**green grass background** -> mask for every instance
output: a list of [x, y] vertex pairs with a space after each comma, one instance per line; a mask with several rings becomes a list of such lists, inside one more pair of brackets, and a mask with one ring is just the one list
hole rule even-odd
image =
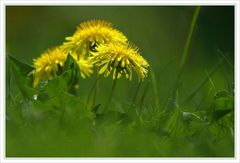
[[[95, 118], [96, 114], [91, 111], [83, 109], [90, 90], [95, 81], [96, 74], [89, 78], [80, 80], [80, 87], [75, 97], [68, 93], [54, 90], [55, 83], [50, 87], [55, 97], [45, 101], [35, 101], [24, 96], [20, 88], [13, 86], [16, 79], [12, 79], [11, 73], [7, 70], [7, 84], [12, 88], [7, 90], [7, 101], [6, 140], [7, 156], [40, 156], [75, 156], [95, 156], [99, 157], [106, 156], [136, 157], [145, 156], [157, 157], [186, 156], [234, 156], [233, 100], [234, 78], [234, 6], [202, 6], [193, 31], [186, 60], [180, 76], [179, 75], [183, 53], [196, 6], [106, 6], [61, 6], [57, 7], [37, 6], [8, 6], [6, 10], [6, 49], [8, 54], [28, 64], [32, 64], [32, 60], [37, 57], [48, 48], [61, 44], [66, 36], [71, 36], [79, 23], [93, 19], [102, 19], [112, 22], [115, 27], [123, 32], [132, 42], [138, 46], [143, 57], [147, 59], [153, 71], [149, 71], [148, 77], [141, 85], [135, 99], [134, 105], [130, 108], [139, 85], [136, 74], [131, 82], [123, 78], [118, 81], [115, 94], [109, 112], [102, 118]], [[99, 81], [95, 105], [100, 104], [99, 110], [105, 105], [111, 90], [112, 79], [101, 77]], [[229, 113], [223, 112], [228, 108], [233, 110]], [[176, 83], [179, 83], [178, 88], [174, 91]], [[224, 91], [224, 96], [216, 97]]]

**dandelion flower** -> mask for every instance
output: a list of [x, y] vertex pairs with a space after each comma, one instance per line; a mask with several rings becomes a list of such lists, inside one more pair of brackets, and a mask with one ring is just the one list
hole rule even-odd
[[115, 42], [123, 42], [121, 43], [127, 42], [127, 39], [125, 35], [121, 32], [116, 29], [113, 28], [111, 23], [103, 20], [89, 20], [91, 21], [84, 22], [80, 24], [77, 28], [76, 32], [72, 36], [68, 37], [66, 37], [66, 42], [63, 43], [63, 46], [64, 50], [68, 53], [73, 52], [77, 52], [78, 55], [89, 55], [89, 50], [95, 51], [96, 46], [104, 43]]
[[111, 43], [107, 44], [102, 44], [100, 45], [96, 48], [97, 52], [94, 52], [92, 56], [90, 56], [90, 58], [94, 64], [98, 67], [100, 67], [99, 74], [103, 74], [106, 78], [112, 71], [113, 73], [113, 79], [120, 78], [124, 74], [126, 78], [130, 80], [132, 79], [132, 70], [135, 70], [138, 76], [138, 80], [142, 80], [146, 77], [148, 70], [149, 65], [147, 61], [138, 53], [138, 49], [134, 46], [129, 44], [129, 43], [125, 44], [119, 43]]
[[37, 87], [40, 81], [43, 80], [50, 80], [59, 73], [64, 64], [65, 61], [67, 56], [63, 51], [61, 51], [59, 47], [56, 47], [52, 49], [49, 49], [45, 52], [38, 58], [33, 60], [34, 68], [35, 66], [34, 75], [34, 79], [33, 86], [36, 87]]
[[81, 77], [84, 78], [88, 77], [89, 76], [93, 73], [93, 65], [91, 61], [89, 59], [85, 58], [82, 56], [79, 57], [76, 53], [72, 53], [71, 56], [74, 58], [78, 65], [80, 69]]

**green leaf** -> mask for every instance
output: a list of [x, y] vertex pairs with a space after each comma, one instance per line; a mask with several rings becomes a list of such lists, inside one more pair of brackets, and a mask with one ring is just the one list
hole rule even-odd
[[92, 111], [95, 113], [97, 113], [101, 105], [102, 104], [97, 104], [97, 105], [93, 107]]
[[195, 120], [200, 121], [204, 120], [204, 117], [203, 119], [201, 115], [198, 115], [198, 113], [184, 112], [182, 112], [182, 116], [185, 121], [191, 121]]
[[231, 97], [231, 96], [229, 92], [225, 90], [220, 90], [222, 91], [219, 91], [215, 94], [214, 99], [225, 98]]
[[211, 107], [212, 107], [212, 119], [216, 121], [220, 120], [222, 118], [228, 114], [232, 112], [233, 112], [234, 106], [234, 99], [233, 97], [228, 91], [224, 90], [222, 91], [218, 91], [215, 96], [214, 99], [214, 101]]
[[15, 65], [21, 69], [21, 71], [24, 75], [28, 75], [32, 70], [33, 72], [34, 67], [33, 66], [23, 62], [10, 55], [7, 55], [7, 60], [12, 60], [10, 61], [14, 62]]
[[224, 110], [216, 110], [213, 115], [213, 119], [216, 120], [218, 120], [222, 118], [228, 114], [232, 112], [232, 109], [228, 109]]
[[68, 53], [67, 60], [65, 62], [63, 69], [63, 71], [70, 73], [69, 74], [65, 76], [65, 80], [68, 79], [67, 83], [68, 87], [68, 91], [73, 94], [76, 95], [77, 95], [77, 91], [75, 86], [79, 83], [80, 77], [80, 70], [78, 65], [74, 58], [69, 54]]
[[60, 75], [53, 79], [48, 81], [47, 84], [43, 84], [42, 88], [41, 88], [39, 96], [41, 101], [46, 101], [53, 97], [58, 96], [63, 92], [67, 92], [73, 94], [73, 95], [77, 95], [77, 89], [76, 85], [78, 85], [80, 77], [79, 67], [75, 60], [73, 59], [71, 55], [68, 54], [68, 56], [63, 68], [62, 72]]
[[77, 64], [74, 58], [69, 54], [68, 54], [67, 58], [64, 64], [63, 71], [68, 71], [66, 70], [72, 69], [77, 66]]
[[66, 71], [68, 72], [61, 73], [63, 74], [53, 79], [48, 81], [39, 91], [39, 100], [44, 101], [46, 101], [57, 96], [61, 95], [63, 91], [64, 92], [68, 92], [69, 88], [68, 84], [72, 77], [71, 76], [71, 70]]
[[32, 99], [33, 95], [37, 93], [37, 91], [31, 87], [32, 83], [32, 80], [30, 76], [27, 76], [27, 73], [31, 72], [34, 69], [32, 69], [25, 64], [11, 57], [7, 57], [7, 75], [8, 85], [7, 83], [9, 93], [10, 93], [15, 90], [11, 89], [12, 84], [13, 86], [19, 88], [19, 89], [23, 96], [29, 99]]

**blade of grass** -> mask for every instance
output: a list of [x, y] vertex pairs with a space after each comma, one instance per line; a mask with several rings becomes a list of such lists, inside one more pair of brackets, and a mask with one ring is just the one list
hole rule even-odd
[[[93, 100], [92, 104], [92, 108], [95, 107], [96, 100], [99, 92], [99, 80], [97, 79], [95, 84], [96, 84], [94, 89]], [[96, 77], [99, 78], [99, 75]]]
[[114, 95], [116, 87], [117, 82], [118, 78], [117, 80], [117, 74], [115, 79], [113, 79], [113, 84], [111, 90], [110, 95], [107, 102], [106, 106], [103, 112], [107, 113], [105, 112], [107, 112], [110, 105], [112, 101], [112, 99]]
[[194, 12], [193, 17], [191, 21], [190, 27], [187, 38], [184, 48], [180, 64], [180, 68], [176, 79], [174, 83], [172, 91], [171, 92], [170, 90], [171, 94], [167, 96], [167, 99], [164, 105], [164, 109], [166, 107], [168, 100], [170, 96], [174, 95], [179, 86], [182, 81], [181, 77], [183, 72], [184, 68], [185, 67], [187, 58], [189, 55], [190, 44], [192, 39], [193, 33], [196, 25], [197, 19], [199, 15], [201, 7], [199, 6], [197, 6]]
[[138, 93], [139, 93], [140, 88], [142, 84], [142, 82], [139, 82], [138, 86], [136, 90], [131, 104], [129, 108], [129, 111], [133, 106], [134, 105], [135, 105]]
[[94, 90], [94, 88], [95, 90], [98, 83], [99, 78], [100, 78], [98, 74], [96, 78], [96, 79], [92, 87], [91, 88], [87, 98], [86, 104], [86, 108], [88, 108], [88, 107], [92, 93]]
[[[226, 56], [220, 49], [217, 49], [218, 54], [228, 63], [230, 67], [234, 70], [234, 65]], [[229, 91], [233, 91], [233, 86], [231, 81], [230, 83], [228, 78], [225, 78], [226, 82], [227, 84], [228, 82], [228, 87]], [[224, 75], [227, 75], [228, 74], [228, 70], [227, 73], [226, 71]]]
[[214, 83], [212, 79], [207, 70], [205, 72], [208, 78], [208, 79], [214, 90], [214, 92], [216, 92], [216, 88]]
[[200, 10], [200, 6], [196, 7], [191, 23], [190, 28], [187, 39], [185, 45], [181, 61], [181, 69], [183, 68], [186, 62], [186, 60], [189, 54], [190, 43], [191, 43], [193, 32], [195, 28], [198, 16], [199, 16]]
[[207, 81], [209, 81], [209, 77], [211, 77], [214, 73], [219, 68], [222, 63], [224, 59], [222, 57], [213, 67], [209, 72], [209, 76], [206, 76], [200, 83], [198, 87], [194, 90], [190, 94], [184, 101], [184, 103], [192, 99], [200, 89], [204, 86]]
[[233, 70], [234, 68], [234, 66], [233, 65], [223, 53], [221, 50], [217, 49], [217, 51], [224, 59], [230, 66]]
[[139, 113], [139, 117], [141, 115], [143, 106], [147, 92], [149, 89], [148, 90], [149, 84], [147, 83], [143, 92], [140, 102]]
[[153, 68], [151, 68], [150, 71], [151, 80], [152, 82], [151, 81], [153, 88], [154, 94], [154, 98], [155, 104], [157, 109], [160, 109], [159, 95], [158, 91], [157, 82]]

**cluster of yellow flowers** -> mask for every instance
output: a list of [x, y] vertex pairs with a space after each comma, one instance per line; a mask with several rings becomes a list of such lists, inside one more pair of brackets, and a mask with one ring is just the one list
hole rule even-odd
[[76, 63], [78, 63], [82, 78], [85, 78], [93, 73], [93, 66], [99, 67], [99, 74], [103, 74], [105, 77], [109, 76], [112, 72], [114, 80], [119, 78], [123, 75], [130, 80], [132, 79], [132, 70], [135, 70], [138, 76], [139, 80], [143, 80], [146, 76], [148, 71], [149, 64], [139, 53], [137, 48], [128, 42], [127, 37], [121, 32], [113, 27], [111, 23], [103, 20], [91, 20], [80, 24], [75, 32], [72, 36], [66, 38], [66, 42], [59, 46], [48, 50], [45, 52], [38, 58], [33, 60], [35, 69], [33, 75], [34, 73], [34, 79], [33, 86], [36, 88], [41, 80], [50, 80], [57, 75], [63, 66], [67, 58], [68, 53], [75, 59]]

